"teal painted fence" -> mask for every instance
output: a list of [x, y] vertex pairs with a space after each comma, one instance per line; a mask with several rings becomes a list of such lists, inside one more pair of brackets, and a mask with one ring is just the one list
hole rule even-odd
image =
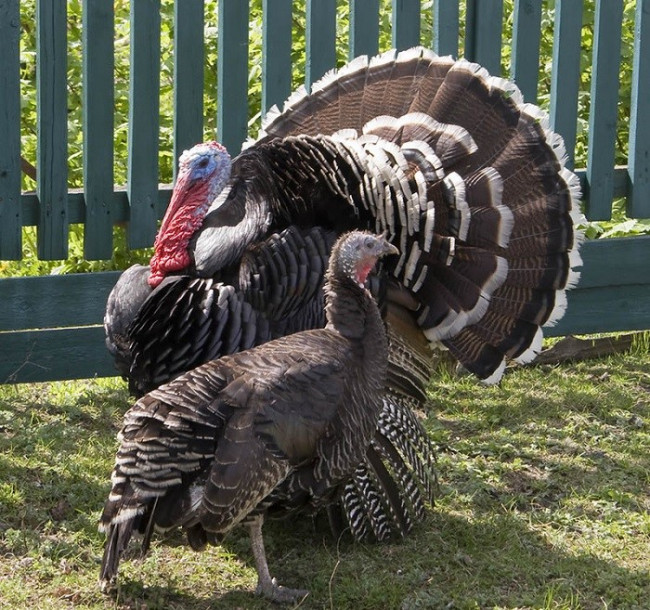
[[[621, 126], [618, 120], [621, 33], [630, 4], [619, 0], [463, 0], [348, 0], [257, 0], [264, 15], [261, 34], [262, 110], [281, 103], [291, 91], [293, 63], [297, 54], [304, 63], [304, 82], [307, 87], [342, 60], [340, 38], [345, 40], [344, 58], [425, 43], [441, 54], [463, 55], [486, 66], [493, 73], [515, 78], [527, 101], [547, 104], [552, 126], [564, 136], [571, 167], [580, 130], [589, 129], [587, 167], [577, 169], [586, 196], [585, 213], [590, 220], [610, 219], [614, 199], [625, 198], [628, 217], [650, 219], [650, 23], [650, 0], [637, 0], [632, 18], [635, 38], [631, 68], [630, 113], [626, 163], [615, 165], [615, 148], [621, 145]], [[68, 189], [68, 74], [67, 3], [63, 0], [36, 0], [37, 63], [36, 76], [38, 150], [34, 159], [21, 159], [21, 1], [0, 1], [0, 220], [0, 261], [21, 259], [23, 226], [37, 226], [38, 258], [59, 259], [67, 257], [69, 225], [84, 223], [84, 256], [91, 261], [111, 257], [114, 224], [126, 223], [129, 247], [149, 247], [170, 195], [170, 185], [159, 185], [161, 54], [161, 28], [170, 26], [162, 21], [160, 0], [140, 0], [130, 4], [130, 74], [127, 185], [114, 187], [115, 164], [114, 141], [115, 6], [113, 0], [84, 0], [81, 47], [83, 71], [83, 189]], [[0, 383], [113, 375], [113, 367], [104, 348], [101, 324], [106, 297], [118, 276], [117, 272], [0, 279]], [[205, 99], [216, 97], [218, 139], [235, 152], [247, 136], [252, 4], [245, 0], [176, 0], [173, 15], [173, 156], [205, 136]], [[588, 241], [583, 248], [584, 267], [580, 287], [569, 294], [569, 313], [550, 334], [650, 329], [650, 237]], [[581, 65], [584, 12], [594, 10], [592, 65]], [[204, 83], [206, 49], [216, 45], [218, 89], [206, 92]], [[541, 21], [550, 15], [553, 25], [553, 57], [540, 56]], [[30, 164], [36, 166], [36, 192], [21, 192], [21, 166], [27, 172]], [[297, 49], [293, 38], [297, 11], [304, 20], [304, 49]], [[577, 113], [580, 96], [589, 95], [589, 125], [580, 124]], [[208, 12], [216, 10], [219, 27], [216, 41], [206, 26]], [[588, 92], [580, 91], [579, 78], [586, 70], [592, 74]], [[550, 98], [539, 99], [541, 81], [550, 83]], [[346, 15], [346, 31], [341, 31], [340, 15]]]

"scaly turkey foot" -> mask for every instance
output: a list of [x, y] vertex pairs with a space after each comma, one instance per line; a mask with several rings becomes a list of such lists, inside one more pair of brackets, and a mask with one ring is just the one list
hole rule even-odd
[[300, 601], [309, 594], [309, 590], [293, 589], [278, 585], [276, 579], [274, 578], [269, 581], [263, 582], [259, 579], [256, 590], [256, 594], [264, 597], [275, 603], [294, 603]]

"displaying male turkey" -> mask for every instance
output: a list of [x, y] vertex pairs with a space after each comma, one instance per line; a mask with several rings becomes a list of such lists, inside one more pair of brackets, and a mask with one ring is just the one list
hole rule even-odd
[[109, 300], [106, 318], [107, 342], [121, 370], [137, 391], [145, 391], [205, 361], [298, 329], [322, 325], [323, 319], [318, 282], [332, 237], [354, 227], [385, 231], [402, 254], [386, 265], [390, 277], [379, 287], [391, 338], [388, 393], [378, 431], [386, 451], [403, 458], [401, 469], [412, 474], [411, 481], [431, 483], [409, 457], [415, 445], [427, 446], [426, 435], [413, 419], [410, 407], [422, 400], [431, 369], [429, 346], [444, 345], [467, 369], [489, 382], [498, 381], [509, 357], [525, 363], [541, 349], [541, 327], [559, 320], [567, 306], [564, 291], [578, 280], [578, 178], [565, 167], [562, 139], [548, 129], [548, 118], [535, 106], [524, 104], [516, 86], [467, 61], [438, 56], [423, 48], [389, 53], [370, 60], [362, 56], [316, 84], [309, 95], [302, 89], [264, 119], [261, 135], [234, 159], [216, 142], [197, 146], [183, 156], [174, 195], [157, 237], [151, 265], [125, 271]]
[[309, 504], [329, 503], [340, 484], [353, 476], [377, 428], [386, 380], [388, 342], [379, 310], [364, 282], [379, 258], [399, 251], [383, 237], [356, 231], [339, 238], [330, 257], [325, 292], [326, 328], [292, 334], [252, 349], [212, 361], [190, 371], [144, 396], [126, 413], [112, 479], [113, 486], [103, 512], [100, 528], [108, 533], [99, 579], [103, 590], [109, 589], [116, 577], [120, 558], [134, 531], [143, 532], [146, 550], [153, 530], [183, 526], [193, 549], [200, 550], [210, 541], [216, 541], [238, 524], [248, 523], [258, 575], [258, 592], [275, 601], [293, 601], [307, 592], [280, 587], [270, 577], [263, 545], [261, 529], [266, 510]]

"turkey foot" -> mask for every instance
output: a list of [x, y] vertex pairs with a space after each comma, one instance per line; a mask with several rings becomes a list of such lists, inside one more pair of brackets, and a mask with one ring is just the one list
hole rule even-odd
[[309, 594], [309, 590], [297, 589], [293, 589], [278, 585], [276, 579], [264, 580], [260, 578], [256, 589], [256, 594], [264, 597], [275, 603], [279, 603], [286, 604], [298, 602]]
[[264, 597], [273, 602], [280, 603], [293, 603], [299, 601], [309, 594], [309, 591], [300, 589], [293, 589], [278, 585], [275, 578], [271, 578], [268, 567], [264, 546], [262, 534], [262, 525], [263, 519], [259, 516], [250, 525], [250, 533], [251, 545], [255, 561], [258, 574], [258, 583], [256, 589], [256, 594]]

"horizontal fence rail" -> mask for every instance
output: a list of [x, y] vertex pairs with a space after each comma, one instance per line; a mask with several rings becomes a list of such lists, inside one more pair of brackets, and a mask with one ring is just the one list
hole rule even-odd
[[[149, 247], [170, 196], [174, 161], [183, 150], [200, 140], [216, 137], [235, 154], [248, 135], [256, 135], [260, 113], [282, 103], [298, 83], [309, 87], [327, 71], [356, 56], [424, 44], [440, 54], [461, 55], [517, 82], [526, 100], [547, 107], [551, 126], [565, 137], [569, 167], [577, 166], [585, 198], [585, 213], [590, 222], [612, 218], [614, 200], [625, 200], [628, 218], [649, 219], [650, 213], [650, 0], [638, 0], [634, 6], [619, 0], [435, 0], [429, 3], [418, 0], [178, 0], [172, 5], [155, 0], [130, 2], [128, 16], [111, 0], [82, 0], [82, 22], [72, 29], [65, 0], [6, 0], [0, 4], [0, 214], [0, 260], [20, 260], [24, 227], [36, 227], [38, 258], [57, 260], [67, 257], [70, 226], [84, 226], [84, 257], [89, 260], [110, 259], [114, 248], [114, 226], [124, 224], [129, 248]], [[104, 347], [102, 321], [106, 298], [118, 273], [0, 279], [0, 383], [112, 375], [114, 368]], [[570, 292], [568, 315], [546, 335], [644, 329], [650, 327], [650, 237], [586, 241], [582, 251], [585, 264], [579, 289]], [[118, 129], [115, 109], [121, 94], [115, 85], [116, 78], [128, 78], [128, 129]], [[28, 31], [37, 41], [32, 90], [25, 89], [31, 64], [20, 55]], [[33, 136], [20, 126], [25, 95], [34, 95], [37, 113]], [[621, 67], [621, 33], [634, 27], [633, 60]], [[82, 156], [84, 186], [70, 188], [70, 157]], [[71, 48], [80, 54], [81, 86], [76, 88], [71, 82]], [[81, 138], [69, 136], [68, 121], [80, 105]], [[172, 98], [170, 117], [160, 113], [165, 94]], [[116, 155], [116, 140], [127, 137], [126, 155]], [[543, 40], [542, 32], [550, 20], [553, 40]], [[629, 106], [629, 117], [619, 117], [621, 104]], [[588, 107], [588, 120], [579, 119], [579, 109]], [[35, 136], [37, 147], [26, 146]], [[37, 179], [21, 178], [21, 171]], [[585, 14], [594, 18], [585, 26]]]

